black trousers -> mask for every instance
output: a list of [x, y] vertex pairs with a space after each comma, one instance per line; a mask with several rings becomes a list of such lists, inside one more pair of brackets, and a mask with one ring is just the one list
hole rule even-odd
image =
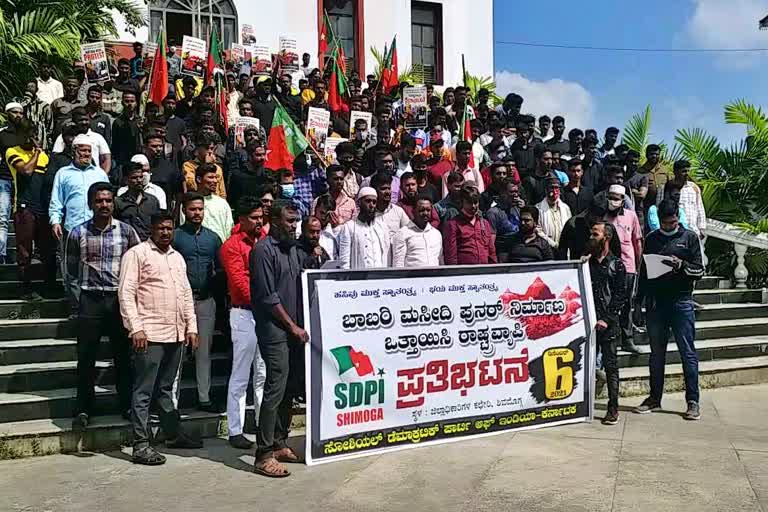
[[117, 389], [121, 412], [129, 411], [131, 402], [131, 372], [130, 347], [127, 333], [123, 326], [116, 292], [100, 292], [83, 290], [80, 297], [79, 306], [77, 346], [77, 373], [78, 377], [76, 414], [82, 413], [91, 414], [95, 395], [96, 368], [95, 364], [98, 357], [101, 338], [105, 335], [109, 337], [114, 363]]
[[620, 329], [615, 323], [611, 322], [607, 330], [597, 331], [597, 341], [598, 347], [602, 355], [602, 364], [606, 374], [608, 394], [608, 412], [618, 412], [619, 380], [619, 373], [617, 353], [618, 345], [620, 342]]
[[258, 423], [256, 461], [260, 462], [273, 456], [273, 451], [285, 448], [291, 423], [292, 409], [292, 397], [288, 389], [290, 369], [290, 349], [287, 341], [275, 342], [270, 340], [264, 343], [259, 339], [259, 348], [266, 367], [266, 379]]
[[637, 275], [628, 273], [626, 275], [627, 301], [620, 313], [621, 339], [622, 345], [626, 345], [633, 340], [634, 333], [633, 330], [633, 316], [632, 312], [635, 301], [635, 295], [634, 291], [635, 287], [635, 283]]
[[149, 445], [150, 433], [148, 424], [150, 408], [153, 392], [157, 388], [156, 400], [160, 411], [159, 415], [162, 429], [169, 439], [175, 438], [179, 433], [179, 416], [173, 402], [173, 384], [182, 360], [183, 348], [182, 343], [155, 343], [149, 342], [146, 351], [140, 352], [134, 352], [133, 356], [135, 376], [134, 381], [131, 417], [134, 439], [134, 449], [141, 449]]

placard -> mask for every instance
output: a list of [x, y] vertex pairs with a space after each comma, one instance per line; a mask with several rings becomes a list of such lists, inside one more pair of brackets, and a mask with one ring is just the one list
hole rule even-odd
[[109, 80], [110, 77], [106, 51], [103, 41], [95, 43], [80, 44], [81, 58], [85, 66], [86, 78], [87, 82], [91, 83], [95, 83]]
[[143, 46], [143, 68], [147, 76], [149, 76], [151, 72], [156, 52], [158, 46], [156, 42], [145, 42]]
[[350, 113], [350, 140], [354, 140], [356, 131], [355, 128], [356, 122], [361, 119], [366, 121], [366, 128], [369, 132], [371, 131], [372, 117], [372, 112], [352, 111]]
[[290, 73], [293, 73], [299, 71], [299, 58], [297, 41], [295, 37], [280, 36], [279, 40], [278, 55], [280, 59], [283, 71]]
[[308, 117], [306, 123], [306, 136], [309, 142], [319, 155], [324, 155], [325, 143], [328, 136], [328, 130], [330, 123], [330, 111], [315, 107], [309, 107], [308, 112]]
[[256, 76], [269, 76], [272, 72], [272, 55], [269, 46], [260, 45], [252, 46], [252, 74]]
[[403, 89], [403, 121], [406, 129], [427, 128], [427, 114], [428, 110], [427, 101], [427, 91], [426, 86], [416, 86]]
[[591, 334], [595, 322], [589, 268], [578, 262], [549, 262], [529, 265], [453, 266], [436, 268], [317, 271], [308, 271], [302, 276], [305, 326], [311, 339], [306, 348], [307, 409], [306, 460], [309, 465], [511, 431], [592, 420], [595, 344]]
[[335, 161], [336, 155], [335, 151], [337, 146], [343, 142], [347, 142], [347, 139], [340, 137], [327, 137], [325, 141], [324, 155], [326, 163], [330, 165]]
[[260, 126], [260, 121], [258, 118], [243, 116], [237, 116], [234, 121], [235, 131], [235, 147], [238, 149], [246, 147], [244, 135], [247, 128], [254, 128], [259, 130]]
[[232, 43], [230, 53], [230, 59], [234, 62], [236, 66], [240, 66], [245, 62], [246, 47], [243, 45], [235, 43]]
[[243, 24], [241, 27], [241, 43], [244, 45], [251, 45], [256, 43], [255, 31], [253, 26], [249, 24]]
[[182, 73], [188, 75], [199, 77], [204, 77], [207, 57], [207, 44], [204, 40], [185, 35], [183, 38], [182, 49]]

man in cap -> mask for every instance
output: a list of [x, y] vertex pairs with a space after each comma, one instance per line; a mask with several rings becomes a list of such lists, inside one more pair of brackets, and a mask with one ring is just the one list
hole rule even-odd
[[13, 192], [13, 178], [6, 157], [6, 152], [11, 148], [25, 143], [25, 136], [20, 128], [23, 118], [23, 106], [17, 102], [10, 102], [5, 107], [5, 111], [8, 122], [4, 127], [0, 128], [0, 264], [5, 264], [8, 227], [12, 210]]
[[[157, 199], [161, 210], [167, 210], [167, 197], [163, 189], [159, 186], [151, 182], [151, 168], [148, 157], [143, 154], [137, 154], [132, 157], [129, 166], [130, 169], [131, 164], [137, 164], [141, 165], [142, 171], [142, 180], [143, 192], [153, 196]], [[117, 196], [120, 196], [129, 189], [127, 186], [123, 186], [117, 191]]]
[[[91, 219], [94, 214], [88, 204], [87, 192], [92, 184], [100, 182], [107, 182], [107, 175], [93, 163], [91, 141], [85, 134], [79, 134], [73, 139], [74, 157], [72, 163], [60, 169], [56, 174], [53, 182], [51, 199], [48, 211], [54, 237], [62, 244], [62, 254], [64, 250], [63, 244], [67, 239], [68, 233], [77, 226]], [[79, 300], [79, 290], [74, 276], [67, 276], [66, 257], [62, 257], [62, 272], [65, 290], [73, 308], [73, 312], [77, 311]]]
[[622, 309], [620, 317], [620, 324], [622, 331], [622, 348], [633, 353], [640, 353], [633, 340], [633, 331], [630, 314], [633, 300], [636, 276], [641, 263], [643, 244], [643, 232], [634, 209], [625, 207], [625, 198], [626, 190], [623, 185], [611, 184], [607, 192], [607, 211], [605, 215], [605, 220], [613, 225], [617, 233], [617, 237], [620, 243], [622, 261], [626, 269], [626, 287], [628, 300]]
[[341, 226], [338, 236], [339, 258], [342, 268], [349, 269], [382, 268], [387, 267], [390, 253], [391, 239], [389, 230], [385, 224], [382, 216], [376, 216], [378, 197], [376, 189], [369, 187], [363, 187], [359, 190], [357, 198], [359, 209], [357, 217]]
[[273, 82], [270, 76], [261, 76], [256, 79], [256, 85], [254, 90], [255, 94], [252, 105], [253, 109], [254, 117], [258, 118], [260, 122], [260, 126], [266, 130], [270, 129], [276, 106], [272, 93]]

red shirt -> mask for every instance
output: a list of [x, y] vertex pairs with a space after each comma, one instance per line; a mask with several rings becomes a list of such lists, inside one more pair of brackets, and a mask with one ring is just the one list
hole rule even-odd
[[[405, 212], [409, 219], [413, 220], [415, 211], [415, 207], [410, 205], [406, 203], [401, 200], [401, 201], [397, 203]], [[430, 222], [434, 228], [439, 228], [440, 220], [436, 210], [432, 206]]]
[[495, 242], [496, 235], [493, 231], [489, 222], [481, 217], [476, 217], [473, 225], [469, 218], [462, 212], [456, 217], [446, 222], [443, 232], [444, 263], [448, 265], [493, 264], [498, 262], [496, 253]]
[[[490, 166], [484, 168], [481, 172], [486, 191], [490, 187], [492, 180], [490, 172]], [[513, 178], [514, 182], [519, 185], [521, 181], [518, 170], [514, 165], [508, 164], [507, 167], [509, 169], [509, 173], [508, 177]]]
[[440, 190], [442, 189], [442, 181], [443, 175], [453, 170], [455, 165], [452, 161], [443, 159], [428, 167], [428, 174], [432, 183]]
[[220, 259], [226, 275], [228, 287], [233, 306], [250, 306], [250, 283], [249, 260], [250, 253], [257, 241], [240, 230], [240, 226], [238, 223], [233, 229], [232, 234], [223, 244], [220, 250]]

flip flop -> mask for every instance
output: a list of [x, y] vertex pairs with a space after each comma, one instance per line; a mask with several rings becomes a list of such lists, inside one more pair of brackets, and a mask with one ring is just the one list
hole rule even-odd
[[284, 478], [290, 476], [291, 473], [287, 470], [273, 457], [260, 462], [255, 463], [253, 471], [258, 474], [271, 478]]

